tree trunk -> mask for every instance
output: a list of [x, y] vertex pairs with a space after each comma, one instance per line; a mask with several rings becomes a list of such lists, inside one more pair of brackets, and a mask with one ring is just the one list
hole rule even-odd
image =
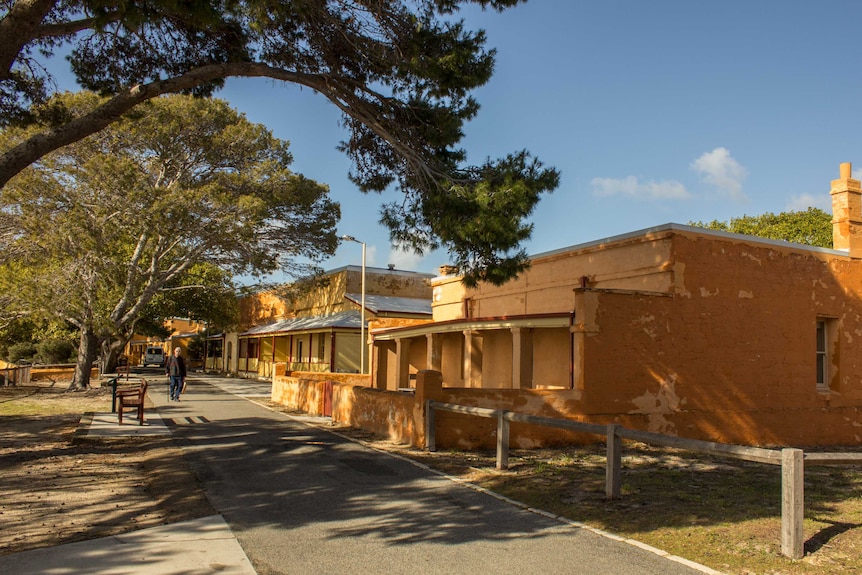
[[90, 377], [92, 366], [98, 350], [98, 339], [91, 327], [86, 327], [81, 329], [76, 366], [72, 383], [70, 385], [70, 389], [87, 389], [90, 385]]
[[118, 363], [119, 356], [125, 347], [127, 340], [123, 339], [105, 339], [101, 345], [102, 373], [115, 373]]

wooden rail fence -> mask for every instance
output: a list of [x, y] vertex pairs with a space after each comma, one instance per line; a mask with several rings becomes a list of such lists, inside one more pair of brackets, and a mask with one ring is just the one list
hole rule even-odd
[[688, 439], [628, 429], [616, 424], [603, 425], [531, 415], [504, 410], [465, 406], [428, 400], [426, 404], [425, 434], [427, 450], [436, 451], [434, 411], [446, 411], [480, 417], [497, 419], [496, 468], [508, 469], [509, 435], [510, 422], [517, 422], [563, 429], [606, 437], [607, 446], [606, 475], [606, 499], [620, 498], [621, 492], [622, 454], [622, 440], [626, 439], [654, 445], [684, 449], [690, 451], [755, 462], [780, 466], [782, 477], [782, 513], [781, 546], [783, 554], [792, 559], [801, 559], [804, 554], [804, 465], [862, 465], [862, 453], [807, 453], [795, 448], [769, 449]]
[[18, 385], [25, 385], [30, 383], [31, 370], [31, 366], [27, 365], [28, 366], [7, 367], [0, 370], [0, 385], [5, 385], [9, 386]]

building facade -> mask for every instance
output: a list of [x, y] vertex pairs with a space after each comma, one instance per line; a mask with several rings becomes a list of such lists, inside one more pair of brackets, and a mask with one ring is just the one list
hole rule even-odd
[[464, 390], [461, 399], [471, 404], [607, 423], [673, 435], [733, 443], [797, 445], [849, 445], [862, 443], [862, 189], [848, 164], [841, 164], [840, 177], [832, 183], [834, 249], [825, 249], [671, 224], [534, 256], [526, 273], [502, 286], [481, 285], [474, 289], [465, 288], [458, 277], [442, 274], [432, 281], [433, 323], [373, 329], [372, 385], [380, 390], [408, 389], [416, 372], [427, 369], [442, 372], [444, 388]]
[[[340, 373], [358, 373], [363, 365], [368, 372], [368, 326], [362, 329], [363, 274], [360, 266], [348, 266], [327, 272], [324, 277], [305, 286], [292, 286], [243, 298], [240, 303], [241, 323], [239, 331], [209, 337], [211, 353], [207, 359], [208, 365], [223, 366], [224, 371], [244, 377], [269, 378], [273, 376], [276, 364], [284, 364], [286, 372], [301, 371]], [[365, 321], [413, 323], [429, 322], [431, 318], [430, 281], [433, 275], [401, 270], [368, 267], [365, 271]], [[365, 345], [359, 340], [363, 332], [366, 337]]]

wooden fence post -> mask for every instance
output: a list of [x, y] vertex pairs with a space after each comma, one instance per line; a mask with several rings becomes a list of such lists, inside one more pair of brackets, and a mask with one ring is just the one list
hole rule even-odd
[[443, 398], [442, 373], [432, 370], [420, 370], [416, 375], [412, 414], [412, 431], [410, 431], [410, 441], [412, 446], [419, 447], [427, 446], [427, 439], [424, 433], [428, 430], [427, 417], [427, 400], [441, 401]]
[[607, 426], [606, 485], [606, 499], [615, 499], [620, 497], [621, 491], [621, 464], [622, 438], [617, 434], [618, 424], [610, 424]]
[[782, 554], [792, 559], [801, 559], [804, 555], [804, 532], [803, 528], [804, 508], [804, 455], [801, 449], [786, 448], [782, 450], [782, 518], [781, 541]]
[[506, 412], [500, 409], [497, 413], [498, 424], [497, 427], [497, 455], [496, 468], [502, 470], [508, 468], [509, 434], [510, 436], [510, 422], [505, 416]]
[[426, 446], [429, 452], [436, 452], [435, 423], [435, 411], [433, 407], [433, 400], [426, 400], [425, 405], [425, 430]]

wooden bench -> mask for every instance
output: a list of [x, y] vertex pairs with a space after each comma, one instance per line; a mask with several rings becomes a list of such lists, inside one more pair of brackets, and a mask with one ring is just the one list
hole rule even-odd
[[148, 384], [147, 379], [142, 379], [140, 386], [136, 389], [120, 390], [116, 393], [118, 420], [122, 426], [124, 409], [137, 409], [137, 414], [140, 426], [144, 424], [144, 405]]

